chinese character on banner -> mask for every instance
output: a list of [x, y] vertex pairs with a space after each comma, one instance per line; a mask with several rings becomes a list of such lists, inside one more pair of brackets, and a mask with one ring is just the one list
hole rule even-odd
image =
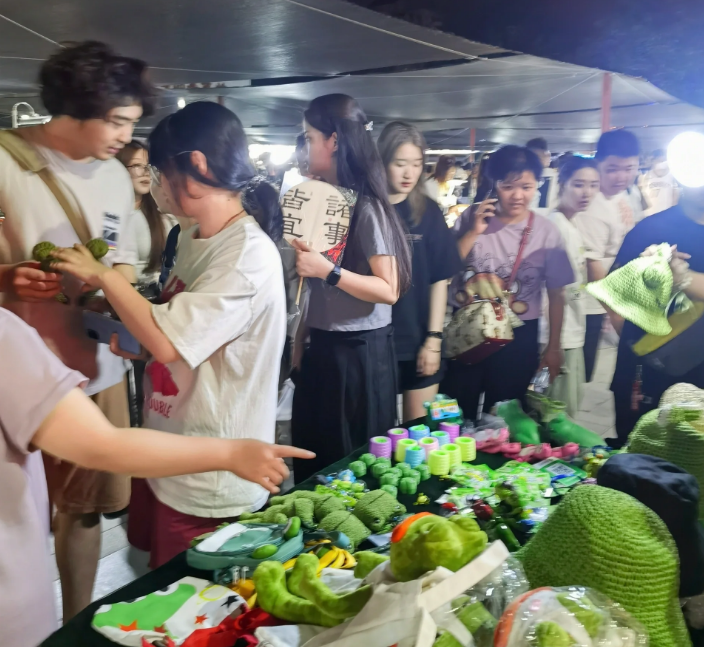
[[282, 205], [283, 210], [294, 210], [299, 211], [303, 208], [303, 203], [310, 201], [310, 197], [306, 197], [306, 193], [302, 189], [296, 188], [292, 196], [289, 191], [284, 197]]
[[297, 238], [301, 238], [302, 234], [296, 232], [296, 230], [302, 221], [302, 219], [293, 217], [293, 216], [284, 214], [283, 221], [283, 234], [293, 236]]
[[343, 213], [347, 206], [346, 202], [334, 196], [328, 196], [326, 199], [327, 208], [326, 211], [326, 215], [331, 217], [338, 216], [344, 217]]
[[349, 228], [339, 222], [334, 222], [332, 223], [325, 223], [327, 231], [324, 235], [327, 240], [331, 245], [335, 245], [343, 240]]

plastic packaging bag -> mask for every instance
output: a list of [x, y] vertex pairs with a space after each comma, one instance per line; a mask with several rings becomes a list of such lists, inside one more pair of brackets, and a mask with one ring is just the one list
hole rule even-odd
[[647, 633], [643, 626], [622, 608], [595, 590], [582, 587], [549, 588], [545, 587], [533, 591], [516, 599], [503, 614], [496, 629], [494, 647], [562, 647], [566, 645], [573, 647], [648, 647]]
[[[433, 615], [440, 630], [434, 647], [459, 647], [467, 645], [474, 647], [492, 647], [496, 625], [504, 612], [513, 600], [526, 593], [530, 588], [520, 562], [513, 557], [509, 557], [501, 566], [497, 567], [486, 577], [442, 609], [437, 611]], [[467, 641], [467, 630], [471, 636], [472, 643]]]

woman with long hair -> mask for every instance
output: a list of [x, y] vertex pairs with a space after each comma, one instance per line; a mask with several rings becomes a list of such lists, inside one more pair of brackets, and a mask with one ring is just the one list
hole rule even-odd
[[463, 268], [452, 233], [446, 225], [440, 208], [423, 193], [421, 178], [424, 162], [425, 141], [422, 135], [414, 126], [401, 122], [392, 122], [384, 128], [377, 143], [386, 172], [390, 200], [408, 230], [413, 249], [411, 288], [394, 304], [392, 317], [399, 378], [399, 392], [403, 393], [403, 421], [409, 421], [425, 416], [424, 402], [433, 400], [443, 375], [441, 356], [444, 318], [447, 306], [448, 281]]
[[127, 239], [132, 243], [123, 254], [132, 254], [128, 262], [134, 267], [136, 282], [142, 286], [149, 286], [157, 283], [163, 253], [168, 233], [172, 226], [176, 223], [174, 219], [160, 212], [154, 199], [150, 192], [152, 183], [149, 168], [149, 157], [147, 145], [138, 140], [132, 140], [129, 144], [125, 145], [115, 157], [127, 168], [134, 187], [135, 201], [134, 209], [125, 227], [131, 232]]
[[[583, 386], [586, 381], [584, 355], [583, 351], [586, 328], [585, 294], [583, 286], [595, 277], [588, 267], [598, 261], [590, 259], [581, 233], [574, 223], [574, 217], [586, 210], [599, 192], [600, 180], [596, 162], [593, 158], [586, 158], [573, 155], [561, 161], [558, 179], [559, 183], [558, 204], [556, 209], [549, 214], [548, 218], [558, 228], [565, 242], [565, 247], [575, 278], [575, 282], [565, 286], [565, 304], [561, 340], [561, 347], [564, 354], [564, 370], [550, 386], [550, 396], [566, 403], [568, 414], [575, 418], [579, 410], [583, 393]], [[541, 323], [541, 342], [547, 345], [549, 337], [549, 323], [545, 311]]]
[[[515, 399], [524, 400], [529, 383], [540, 366], [548, 367], [553, 380], [559, 375], [563, 360], [560, 339], [564, 309], [564, 287], [574, 282], [573, 272], [559, 230], [547, 218], [537, 215], [529, 209], [542, 175], [542, 165], [537, 155], [527, 148], [508, 145], [493, 153], [488, 163], [487, 174], [494, 184], [497, 199], [490, 197], [466, 210], [456, 225], [459, 252], [465, 263], [465, 269], [453, 279], [450, 289], [450, 302], [455, 310], [479, 300], [502, 298], [508, 293], [508, 305], [523, 324], [513, 329], [514, 340], [477, 363], [468, 365], [456, 360], [449, 362], [447, 374], [441, 385], [441, 391], [457, 399], [466, 416], [473, 417], [477, 411], [481, 393], [485, 393], [484, 410], [488, 411], [498, 401]], [[548, 342], [541, 356], [539, 341], [539, 321], [542, 311], [543, 288], [547, 291], [550, 333]], [[522, 253], [512, 285], [508, 284], [521, 249]]]
[[[367, 127], [366, 115], [354, 98], [340, 94], [331, 94], [313, 100], [304, 114], [304, 127], [308, 148], [309, 172], [329, 183], [354, 192], [356, 199], [341, 259], [337, 265], [299, 241], [294, 242], [297, 252], [297, 268], [300, 276], [309, 278], [310, 293], [305, 316], [297, 332], [293, 364], [300, 367], [293, 404], [292, 434], [295, 445], [318, 448], [318, 460], [311, 462], [296, 461], [294, 465], [294, 477], [298, 483], [318, 470], [342, 458], [365, 443], [370, 437], [384, 432], [396, 423], [396, 365], [393, 345], [392, 306], [410, 285], [411, 257], [403, 226], [389, 201], [383, 164]], [[310, 345], [304, 356], [302, 343], [310, 334]]]
[[425, 183], [425, 187], [426, 195], [438, 203], [449, 194], [449, 181], [454, 178], [457, 167], [456, 159], [452, 156], [445, 155], [441, 155], [438, 159], [431, 177]]
[[[145, 426], [186, 436], [274, 440], [279, 366], [286, 332], [286, 303], [281, 260], [276, 245], [284, 230], [276, 189], [257, 176], [250, 162], [246, 136], [237, 115], [213, 102], [196, 102], [162, 120], [150, 135], [149, 144], [153, 178], [176, 216], [190, 216], [196, 224], [182, 233], [176, 263], [161, 296], [162, 304], [152, 305], [123, 278], [93, 259], [85, 248], [59, 250], [57, 269], [74, 274], [90, 285], [102, 290], [124, 325], [152, 356], [147, 368]], [[192, 538], [242, 514], [264, 506], [268, 493], [261, 485], [224, 472], [201, 475], [151, 479], [133, 495], [130, 510], [129, 539], [134, 546], [151, 551], [151, 566], [157, 567], [188, 547]], [[274, 480], [275, 474], [263, 470], [262, 478]], [[120, 355], [116, 337], [110, 347]], [[283, 462], [278, 467], [285, 474]]]

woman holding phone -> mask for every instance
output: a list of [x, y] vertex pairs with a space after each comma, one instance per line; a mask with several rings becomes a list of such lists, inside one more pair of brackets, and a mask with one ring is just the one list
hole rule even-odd
[[[93, 259], [84, 247], [56, 251], [56, 269], [74, 274], [92, 287], [101, 288], [124, 325], [150, 354], [146, 383], [145, 426], [185, 436], [274, 440], [279, 366], [286, 332], [286, 305], [282, 267], [276, 243], [282, 237], [283, 221], [275, 188], [256, 176], [249, 159], [247, 140], [240, 120], [230, 111], [214, 102], [196, 102], [162, 120], [148, 138], [154, 183], [159, 186], [174, 215], [191, 217], [196, 224], [181, 234], [177, 259], [158, 306], [150, 303], [117, 274]], [[188, 547], [192, 538], [265, 504], [269, 492], [262, 486], [225, 472], [212, 472], [207, 474], [149, 479], [137, 502], [135, 494], [130, 507], [130, 540], [135, 546], [151, 550], [151, 566], [157, 567]]]
[[[296, 240], [298, 274], [309, 279], [310, 292], [306, 312], [297, 332], [293, 364], [300, 367], [293, 404], [292, 435], [294, 444], [305, 448], [316, 447], [318, 458], [314, 461], [295, 461], [294, 476], [298, 483], [325, 466], [339, 460], [375, 436], [394, 426], [396, 419], [396, 363], [393, 344], [392, 306], [410, 285], [411, 260], [403, 226], [389, 201], [383, 164], [367, 126], [367, 117], [353, 97], [333, 93], [313, 100], [304, 114], [304, 129], [307, 143], [309, 172], [329, 183], [355, 192], [356, 198], [340, 264], [336, 264]], [[303, 344], [309, 336], [311, 344], [304, 355]]]

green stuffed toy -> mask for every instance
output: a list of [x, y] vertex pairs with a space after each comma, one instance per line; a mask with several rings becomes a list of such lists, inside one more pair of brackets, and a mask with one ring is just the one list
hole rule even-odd
[[282, 564], [276, 561], [265, 561], [258, 566], [254, 573], [253, 578], [257, 594], [257, 603], [263, 610], [279, 619], [298, 624], [307, 624], [325, 627], [332, 627], [338, 625], [342, 620], [328, 615], [314, 603], [293, 594], [288, 591], [285, 570]]
[[341, 594], [333, 593], [318, 577], [319, 560], [315, 555], [303, 553], [298, 557], [287, 582], [289, 592], [312, 603], [325, 614], [336, 619], [342, 620], [356, 616], [360, 612], [372, 595], [372, 586], [363, 586], [353, 591]]
[[579, 425], [570, 419], [563, 413], [559, 413], [547, 424], [547, 428], [552, 444], [563, 445], [569, 443], [575, 443], [583, 447], [592, 447], [604, 444], [604, 440], [595, 433]]
[[388, 556], [368, 551], [361, 551], [355, 554], [355, 557], [357, 564], [354, 570], [354, 576], [358, 579], [364, 579], [381, 564], [389, 560]]
[[[472, 635], [475, 647], [494, 647], [494, 631], [498, 621], [486, 608], [482, 602], [478, 601], [472, 602], [468, 596], [462, 596], [452, 601], [451, 605], [454, 614]], [[450, 632], [445, 631], [436, 640], [433, 647], [463, 647]]]
[[319, 522], [321, 521], [331, 513], [340, 511], [344, 511], [348, 508], [342, 500], [333, 494], [324, 495], [315, 502], [315, 519]]
[[289, 494], [276, 496], [272, 497], [269, 501], [270, 505], [281, 505], [290, 500], [301, 499], [308, 499], [314, 502], [314, 503], [322, 498], [322, 495], [312, 491], [300, 490], [301, 491], [296, 491]]
[[240, 515], [240, 521], [286, 524], [288, 520], [288, 518], [284, 512], [284, 505], [275, 505], [262, 512], [250, 513], [245, 512]]
[[345, 534], [350, 541], [351, 545], [351, 552], [354, 552], [359, 544], [372, 534], [370, 530], [351, 512], [344, 510], [333, 512], [325, 517], [318, 525], [321, 530], [332, 531], [339, 531]]
[[510, 434], [511, 440], [525, 444], [536, 445], [540, 443], [540, 437], [538, 425], [533, 419], [524, 412], [518, 400], [512, 400], [500, 403], [497, 409], [497, 415], [505, 420]]
[[396, 527], [392, 536], [390, 555], [390, 568], [395, 578], [402, 583], [416, 579], [440, 566], [456, 572], [485, 550], [487, 543], [487, 536], [479, 527], [476, 521], [470, 517], [454, 516], [449, 519], [428, 513], [420, 513], [405, 520]]
[[406, 513], [406, 508], [387, 492], [382, 490], [374, 490], [364, 495], [357, 503], [353, 511], [355, 516], [370, 530], [376, 534], [381, 534], [389, 532], [393, 529], [392, 519]]

